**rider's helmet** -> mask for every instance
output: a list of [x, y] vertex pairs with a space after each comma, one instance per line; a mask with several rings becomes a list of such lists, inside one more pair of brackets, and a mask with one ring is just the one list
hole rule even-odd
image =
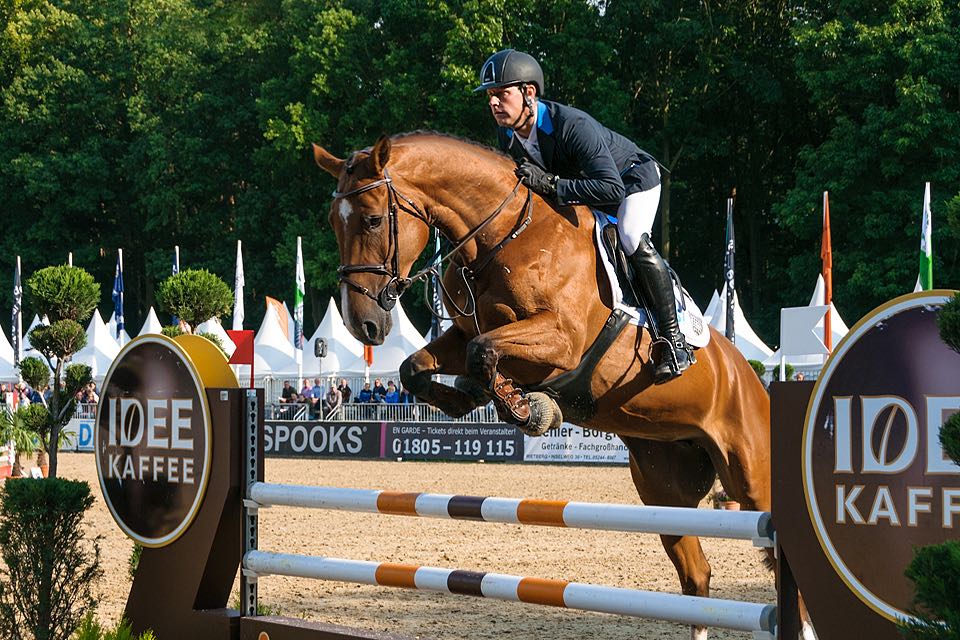
[[513, 85], [532, 84], [537, 88], [537, 97], [542, 97], [544, 92], [544, 78], [542, 70], [537, 60], [528, 54], [511, 49], [505, 49], [498, 52], [489, 57], [483, 65], [480, 72], [480, 85], [473, 90], [476, 92]]

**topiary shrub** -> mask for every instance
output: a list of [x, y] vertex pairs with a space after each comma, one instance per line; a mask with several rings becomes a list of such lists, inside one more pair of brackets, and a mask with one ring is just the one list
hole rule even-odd
[[67, 319], [55, 321], [48, 326], [44, 325], [39, 325], [30, 331], [29, 336], [32, 346], [50, 361], [75, 353], [87, 345], [87, 337], [86, 332], [82, 325], [75, 321]]
[[221, 339], [218, 335], [208, 332], [204, 332], [199, 334], [200, 336], [205, 338], [215, 344], [224, 355], [227, 355], [223, 343]]
[[960, 463], [960, 413], [956, 413], [950, 417], [942, 427], [940, 433], [940, 442], [945, 452], [949, 458]]
[[162, 327], [161, 331], [162, 335], [172, 338], [182, 335], [184, 335], [184, 331], [180, 327], [176, 325], [170, 325]]
[[81, 322], [88, 319], [99, 302], [101, 293], [100, 286], [89, 273], [80, 268], [64, 265], [47, 267], [36, 271], [27, 281], [26, 292], [30, 303], [40, 316], [47, 316], [51, 323], [66, 319]]
[[204, 269], [187, 269], [164, 280], [160, 285], [157, 292], [157, 300], [164, 309], [185, 322], [192, 329], [209, 318], [222, 316], [230, 311], [233, 301], [233, 293], [223, 280], [214, 274]]
[[762, 362], [758, 360], [751, 360], [753, 359], [747, 361], [761, 380], [762, 380], [766, 372], [766, 369]]
[[40, 392], [49, 384], [51, 371], [43, 361], [36, 357], [27, 357], [20, 361], [18, 367], [21, 376], [26, 383], [33, 389]]
[[[33, 303], [40, 313], [46, 314], [52, 322], [49, 326], [38, 326], [28, 334], [32, 344], [46, 360], [48, 366], [53, 373], [51, 398], [49, 402], [49, 442], [60, 443], [62, 429], [72, 416], [74, 405], [73, 394], [63, 394], [59, 384], [66, 364], [71, 356], [86, 345], [87, 337], [81, 322], [90, 317], [100, 298], [100, 287], [84, 269], [66, 266], [42, 268], [27, 279], [27, 288]], [[55, 478], [57, 474], [57, 446], [47, 451], [49, 458], [49, 475]]]
[[99, 538], [88, 540], [81, 521], [94, 500], [89, 485], [83, 482], [49, 478], [44, 480], [7, 482], [0, 491], [0, 551], [5, 567], [3, 574], [6, 580], [0, 581], [0, 636], [6, 639], [68, 640], [85, 614], [97, 605], [92, 595], [96, 581], [101, 577]]

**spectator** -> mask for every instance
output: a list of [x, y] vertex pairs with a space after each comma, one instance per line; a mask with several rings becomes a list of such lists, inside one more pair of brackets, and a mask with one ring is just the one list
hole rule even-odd
[[405, 388], [401, 388], [399, 395], [399, 402], [402, 404], [414, 404], [415, 400], [412, 394]]
[[371, 388], [370, 383], [364, 383], [363, 389], [359, 392], [356, 398], [355, 402], [360, 403], [368, 403], [373, 402], [373, 394]]
[[321, 384], [321, 380], [319, 377], [314, 379], [314, 384], [310, 390], [310, 396], [316, 399], [322, 399], [324, 393], [324, 389]]
[[289, 381], [285, 379], [283, 389], [281, 393], [280, 402], [295, 402], [296, 398], [296, 392]]
[[384, 387], [380, 378], [376, 378], [373, 387], [372, 392], [375, 397], [375, 401], [378, 402], [382, 401], [387, 391], [385, 387]]
[[338, 385], [338, 389], [341, 393], [342, 397], [342, 403], [346, 404], [350, 402], [352, 395], [352, 391], [345, 378], [341, 378]]
[[803, 372], [797, 372], [795, 376], [795, 381], [803, 381], [805, 380], [805, 376]]
[[395, 386], [393, 381], [389, 381], [387, 386], [386, 393], [384, 397], [384, 402], [392, 404], [398, 404], [400, 401], [399, 393]]
[[303, 379], [303, 386], [299, 393], [304, 396], [308, 398], [312, 398], [312, 386], [309, 384], [308, 379]]
[[338, 410], [343, 402], [343, 398], [342, 394], [336, 386], [331, 382], [329, 390], [326, 395], [324, 402], [324, 407], [327, 417], [328, 417]]
[[89, 383], [81, 390], [78, 401], [82, 403], [99, 403], [99, 397], [96, 391], [96, 386], [94, 382]]

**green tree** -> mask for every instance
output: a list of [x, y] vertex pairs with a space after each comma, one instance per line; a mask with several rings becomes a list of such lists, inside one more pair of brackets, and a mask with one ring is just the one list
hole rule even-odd
[[[791, 279], [817, 271], [817, 253], [811, 250], [818, 242], [820, 225], [819, 208], [822, 190], [830, 190], [835, 286], [834, 295], [855, 318], [887, 299], [912, 289], [917, 274], [922, 200], [924, 181], [932, 181], [934, 221], [941, 220], [946, 201], [955, 199], [960, 189], [960, 110], [956, 80], [960, 73], [960, 5], [939, 0], [857, 0], [843, 3], [810, 2], [796, 20], [796, 64], [826, 135], [800, 152], [795, 187], [773, 210], [788, 231], [805, 240], [809, 249], [792, 256], [782, 276]], [[954, 283], [959, 275], [957, 229], [934, 223], [934, 284]]]
[[158, 288], [157, 297], [161, 305], [168, 311], [187, 323], [188, 328], [191, 332], [201, 323], [212, 318], [221, 316], [230, 311], [233, 301], [232, 292], [220, 278], [206, 270], [187, 269], [164, 280]]
[[57, 456], [62, 428], [73, 414], [75, 403], [74, 395], [90, 378], [90, 368], [84, 365], [67, 366], [66, 387], [62, 390], [60, 383], [66, 360], [86, 345], [86, 333], [80, 323], [91, 316], [99, 298], [100, 290], [90, 274], [77, 267], [55, 266], [42, 269], [29, 276], [26, 289], [33, 306], [56, 318], [49, 326], [39, 325], [28, 334], [32, 345], [44, 357], [53, 373], [51, 400], [48, 407], [44, 407], [46, 428], [36, 427], [42, 446], [49, 456], [49, 477], [57, 478]]

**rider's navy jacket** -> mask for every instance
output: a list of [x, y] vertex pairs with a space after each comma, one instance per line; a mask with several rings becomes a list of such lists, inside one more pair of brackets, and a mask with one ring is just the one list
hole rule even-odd
[[[661, 183], [655, 160], [626, 137], [603, 126], [588, 114], [578, 109], [547, 100], [538, 100], [537, 105], [537, 140], [546, 170], [559, 176], [557, 187], [557, 202], [561, 205], [584, 204], [615, 214], [618, 206], [627, 195], [650, 189]], [[513, 130], [500, 126], [498, 133], [499, 146], [518, 161], [529, 158], [534, 163], [521, 143], [515, 139]]]

